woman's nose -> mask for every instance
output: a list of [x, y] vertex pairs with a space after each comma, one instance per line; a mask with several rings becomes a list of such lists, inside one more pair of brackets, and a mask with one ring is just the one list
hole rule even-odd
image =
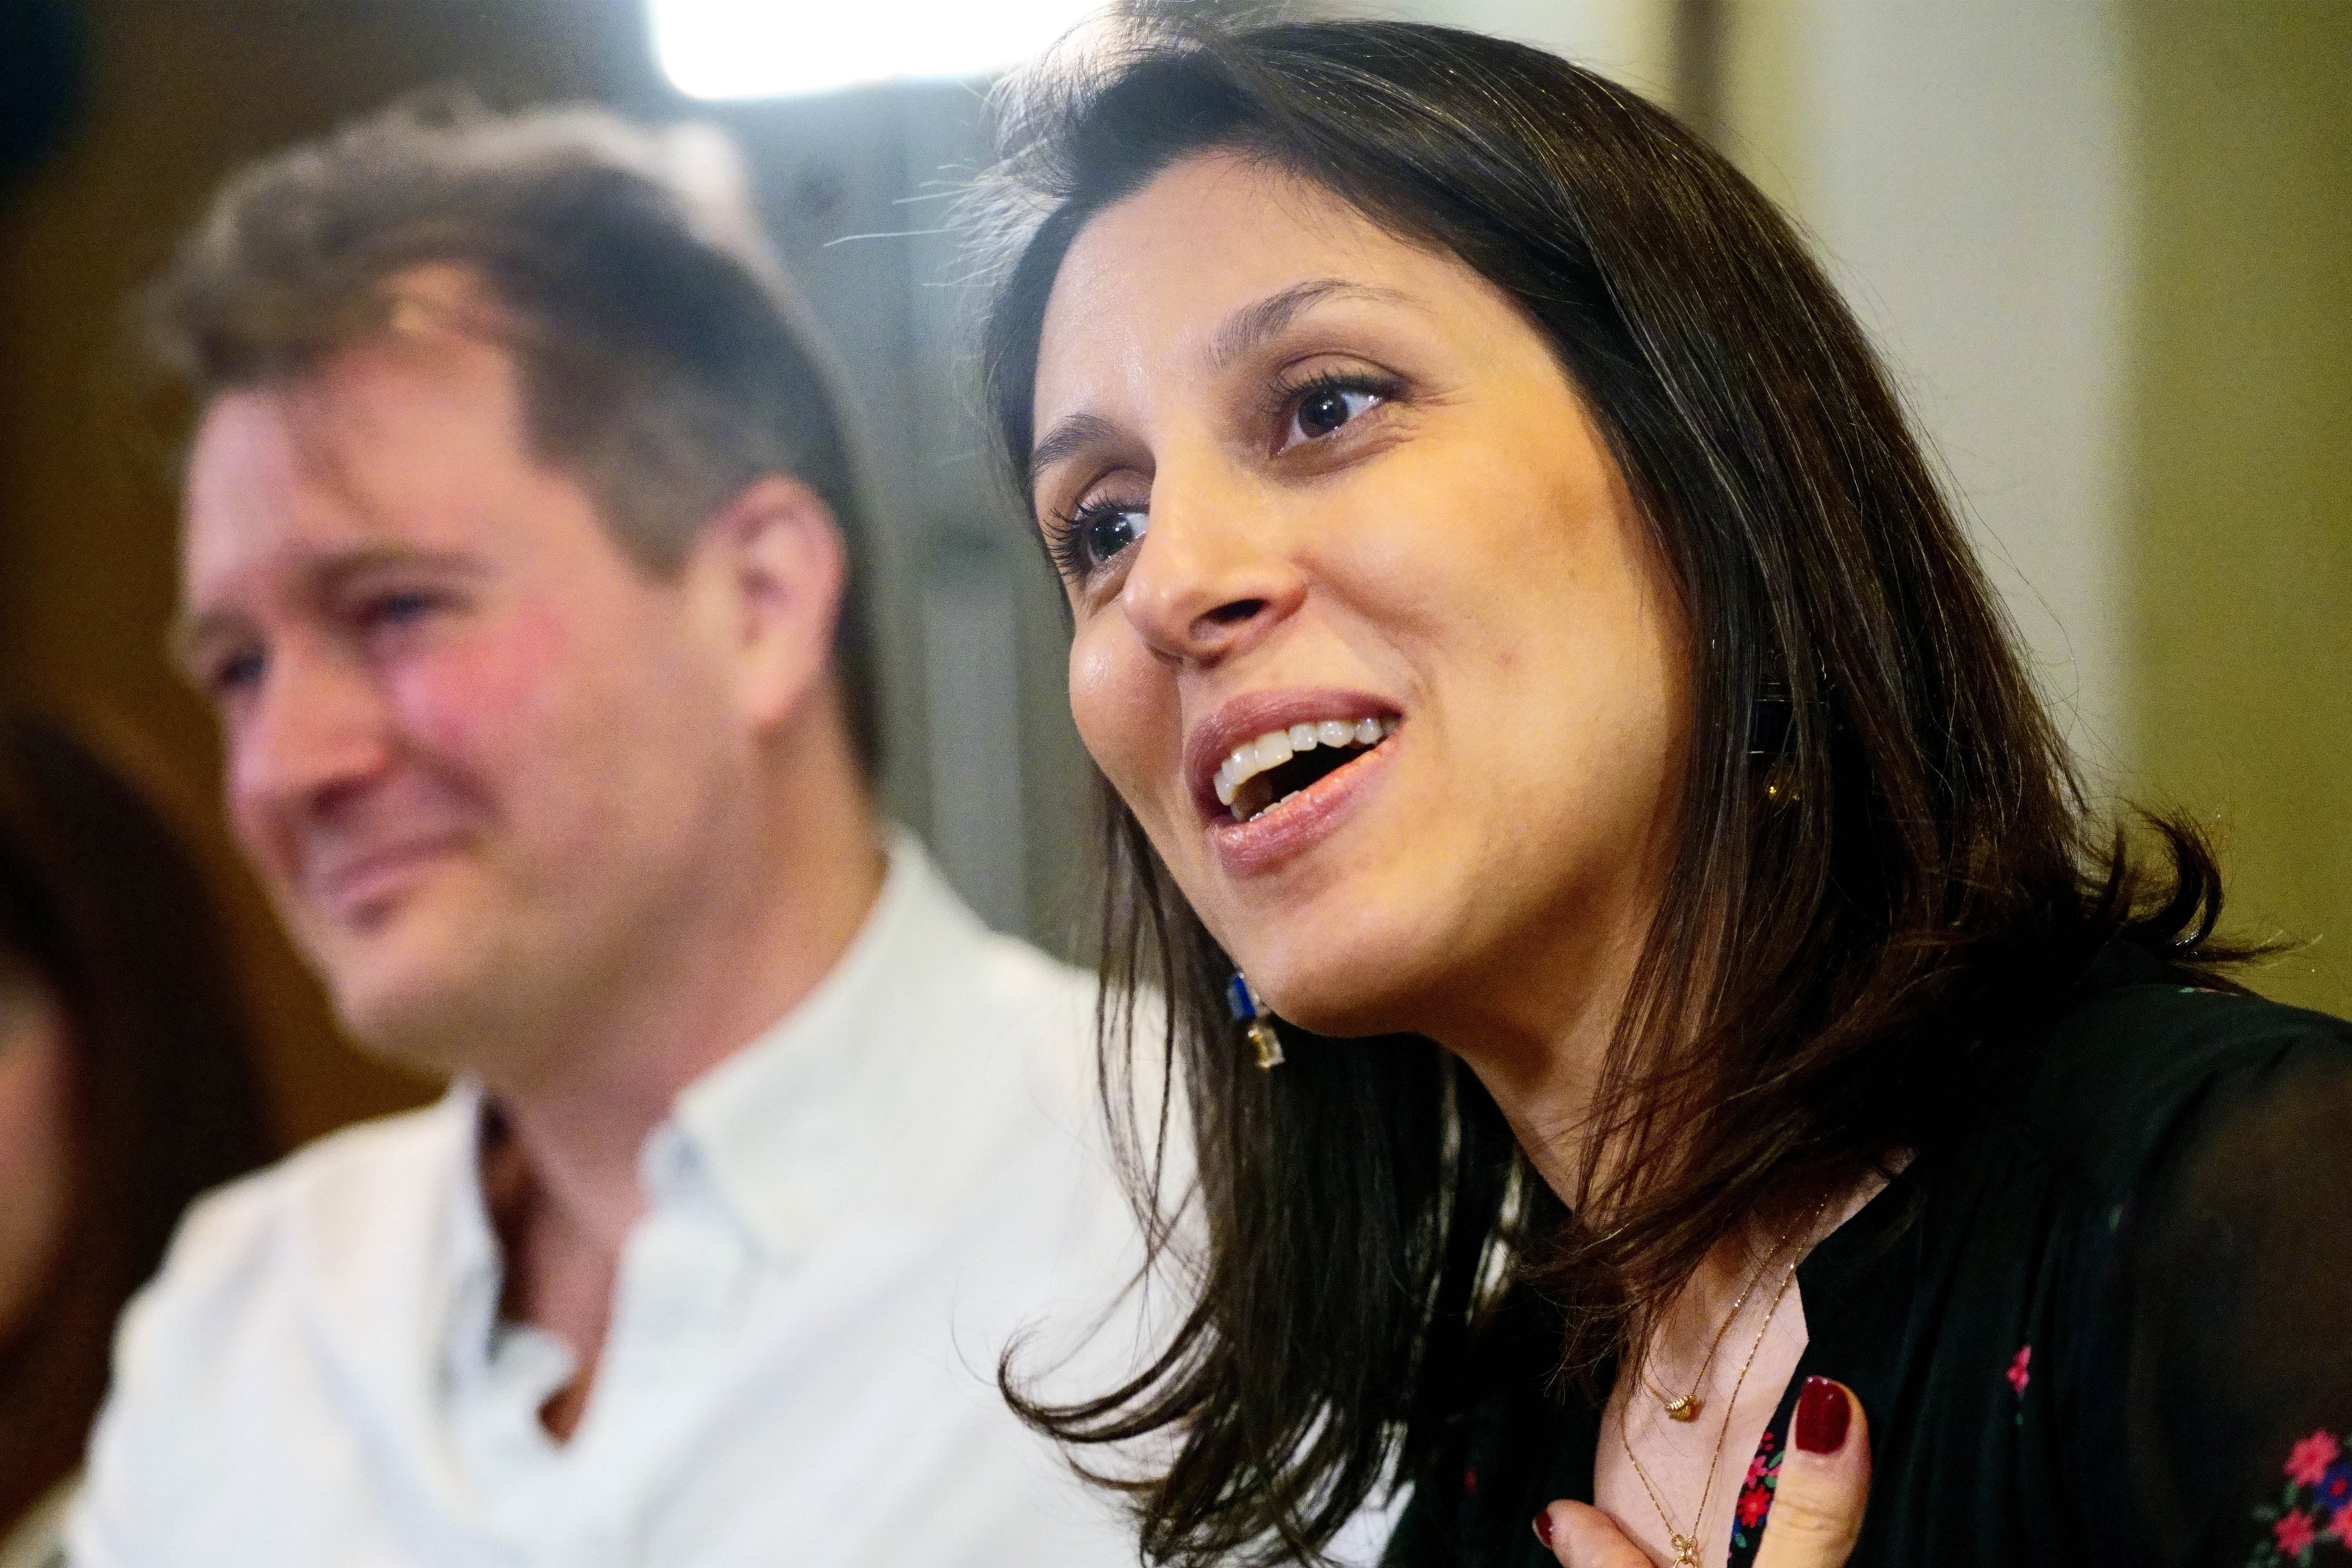
[[1305, 597], [1305, 578], [1283, 547], [1283, 532], [1275, 520], [1229, 487], [1190, 489], [1163, 469], [1153, 485], [1150, 525], [1120, 589], [1120, 607], [1145, 643], [1166, 657], [1195, 664], [1213, 664], [1255, 645], [1295, 612]]

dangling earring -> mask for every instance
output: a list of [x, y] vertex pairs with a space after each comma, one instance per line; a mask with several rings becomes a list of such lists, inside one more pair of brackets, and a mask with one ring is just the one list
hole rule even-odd
[[1227, 986], [1227, 998], [1234, 1019], [1245, 1026], [1244, 1036], [1255, 1049], [1257, 1067], [1267, 1071], [1286, 1061], [1282, 1047], [1273, 1024], [1273, 1016], [1241, 971], [1236, 968]]

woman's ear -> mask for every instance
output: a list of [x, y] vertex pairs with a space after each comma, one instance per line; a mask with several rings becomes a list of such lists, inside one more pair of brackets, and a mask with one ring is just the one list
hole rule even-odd
[[765, 732], [784, 723], [826, 684], [846, 575], [845, 545], [831, 506], [808, 485], [789, 476], [770, 475], [754, 481], [709, 520], [696, 546], [697, 566], [715, 591], [725, 619], [721, 628], [738, 702], [752, 727]]

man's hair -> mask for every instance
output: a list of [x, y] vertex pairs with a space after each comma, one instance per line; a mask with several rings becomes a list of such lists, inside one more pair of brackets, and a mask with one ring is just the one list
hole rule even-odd
[[409, 100], [235, 173], [143, 299], [140, 320], [148, 351], [188, 384], [200, 409], [220, 394], [294, 379], [342, 348], [396, 327], [408, 308], [390, 281], [420, 265], [454, 264], [482, 283], [499, 308], [489, 335], [513, 355], [533, 451], [586, 487], [619, 544], [649, 572], [675, 570], [713, 513], [764, 475], [792, 475], [815, 490], [840, 521], [850, 566], [833, 649], [850, 739], [869, 779], [880, 761], [876, 665], [866, 601], [866, 486], [834, 360], [763, 235], [734, 145], [707, 125], [650, 131], [591, 107], [497, 116], [466, 102]]

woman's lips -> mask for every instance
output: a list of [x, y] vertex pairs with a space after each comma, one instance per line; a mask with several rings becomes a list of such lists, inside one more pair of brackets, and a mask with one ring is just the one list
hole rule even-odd
[[1393, 731], [1377, 745], [1355, 754], [1345, 763], [1303, 789], [1277, 801], [1247, 821], [1236, 821], [1225, 812], [1211, 819], [1205, 831], [1213, 852], [1227, 873], [1243, 877], [1268, 871], [1319, 844], [1344, 823], [1391, 764], [1399, 737]]
[[1356, 720], [1336, 719], [1299, 723], [1265, 735], [1236, 748], [1212, 778], [1214, 796], [1237, 819], [1245, 820], [1272, 806], [1280, 797], [1282, 775], [1300, 758], [1313, 758], [1307, 765], [1317, 776], [1335, 770], [1351, 756], [1376, 746], [1395, 727], [1395, 721], [1368, 716]]
[[1204, 820], [1225, 816], [1227, 802], [1219, 799], [1219, 772], [1238, 748], [1294, 727], [1318, 727], [1326, 721], [1343, 722], [1351, 727], [1370, 718], [1387, 730], [1401, 717], [1395, 706], [1369, 693], [1336, 687], [1297, 687], [1252, 691], [1231, 698], [1192, 727], [1186, 737], [1181, 764], [1185, 779]]

